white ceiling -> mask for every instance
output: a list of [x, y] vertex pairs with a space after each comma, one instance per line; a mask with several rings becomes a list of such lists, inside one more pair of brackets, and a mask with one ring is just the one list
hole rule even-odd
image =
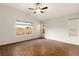
[[48, 9], [44, 11], [46, 13], [40, 14], [34, 14], [33, 11], [28, 9], [30, 7], [34, 7], [34, 4], [32, 3], [12, 3], [8, 4], [3, 4], [8, 6], [11, 7], [12, 7], [25, 12], [26, 13], [39, 20], [47, 20], [53, 18], [51, 19], [61, 17], [68, 15], [75, 14], [73, 13], [78, 13], [79, 11], [79, 3], [45, 3], [48, 7]]

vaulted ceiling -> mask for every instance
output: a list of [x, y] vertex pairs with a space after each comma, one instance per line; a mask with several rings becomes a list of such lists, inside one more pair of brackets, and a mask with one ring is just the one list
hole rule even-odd
[[19, 10], [23, 11], [28, 14], [35, 18], [35, 19], [42, 20], [46, 20], [50, 19], [57, 18], [69, 15], [76, 13], [78, 13], [79, 11], [79, 3], [45, 3], [48, 7], [48, 9], [44, 11], [44, 13], [43, 14], [39, 13], [40, 14], [34, 14], [33, 11], [28, 9], [29, 7], [33, 7], [36, 6], [32, 3], [9, 3], [11, 4], [7, 3], [5, 4], [3, 4], [10, 7], [15, 8]]

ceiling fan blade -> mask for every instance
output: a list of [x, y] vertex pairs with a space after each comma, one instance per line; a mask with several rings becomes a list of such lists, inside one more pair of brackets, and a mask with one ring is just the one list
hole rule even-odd
[[39, 12], [43, 13], [45, 12], [41, 11]]
[[36, 12], [35, 10], [34, 15]]
[[36, 10], [33, 8], [28, 8], [28, 9], [32, 10]]
[[48, 9], [48, 7], [44, 7], [42, 8], [41, 9], [41, 10]]

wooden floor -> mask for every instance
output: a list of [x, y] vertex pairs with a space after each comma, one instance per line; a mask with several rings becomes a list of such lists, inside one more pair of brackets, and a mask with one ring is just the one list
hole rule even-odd
[[3, 56], [78, 56], [79, 54], [79, 46], [70, 44], [64, 43], [57, 41], [45, 39], [37, 39], [33, 40], [27, 41], [15, 43], [2, 46], [0, 46], [0, 55]]

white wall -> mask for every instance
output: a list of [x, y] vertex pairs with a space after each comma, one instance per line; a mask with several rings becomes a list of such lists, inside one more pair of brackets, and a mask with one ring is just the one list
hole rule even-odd
[[55, 19], [46, 20], [45, 22], [46, 28], [45, 38], [59, 41], [70, 43], [79, 45], [79, 19], [78, 19], [73, 22], [76, 22], [77, 28], [77, 33], [78, 35], [74, 37], [69, 37], [69, 23], [68, 19], [69, 19], [77, 17], [79, 18], [79, 12], [78, 14], [74, 14], [67, 16]]
[[[0, 4], [0, 45], [11, 43], [21, 41], [26, 40], [28, 39], [26, 38], [31, 39], [35, 38], [40, 37], [40, 22], [32, 18], [30, 18], [32, 17], [28, 15], [23, 12], [16, 9], [11, 8]], [[28, 36], [27, 35], [25, 36], [16, 36], [16, 20], [29, 21], [33, 23], [33, 34]]]

